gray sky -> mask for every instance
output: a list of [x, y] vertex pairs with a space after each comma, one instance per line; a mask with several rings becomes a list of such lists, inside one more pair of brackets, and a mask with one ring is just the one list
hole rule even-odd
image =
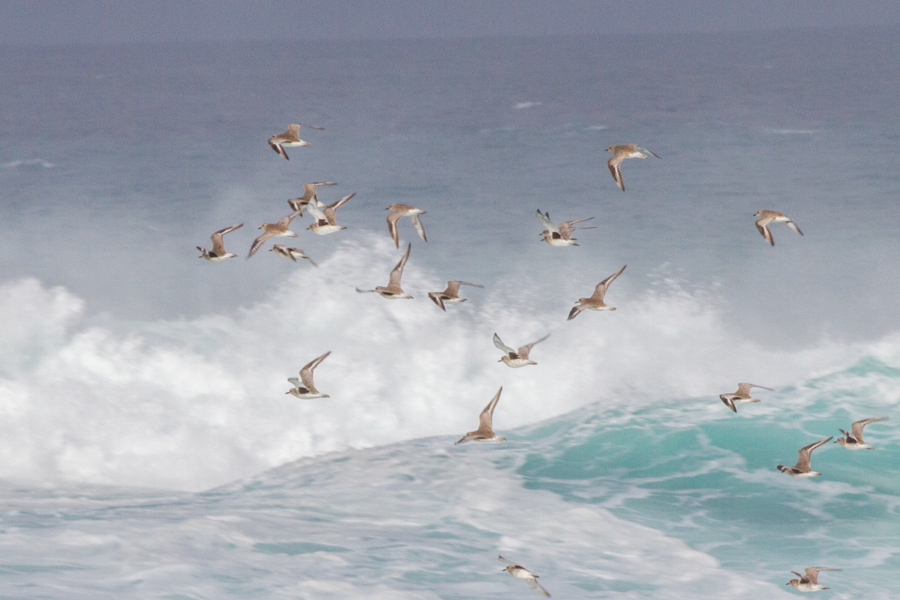
[[759, 30], [787, 27], [834, 27], [860, 25], [900, 25], [900, 0], [375, 0], [140, 0], [0, 0], [0, 43], [15, 44], [100, 43], [166, 41], [286, 39], [362, 39], [482, 37], [492, 35], [522, 35]]

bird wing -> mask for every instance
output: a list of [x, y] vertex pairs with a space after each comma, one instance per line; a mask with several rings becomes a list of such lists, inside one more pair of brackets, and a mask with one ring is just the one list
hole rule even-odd
[[330, 355], [331, 351], [329, 351], [324, 354], [314, 359], [303, 367], [300, 372], [300, 377], [304, 385], [311, 390], [315, 389], [313, 381], [313, 371], [326, 357]]
[[445, 312], [447, 312], [443, 302], [442, 297], [442, 292], [429, 292], [428, 296], [435, 304]]
[[517, 355], [516, 351], [512, 348], [504, 344], [497, 334], [494, 332], [493, 338], [493, 342], [496, 347], [501, 350], [508, 354], [513, 355]]
[[518, 354], [523, 357], [527, 357], [532, 347], [541, 342], [547, 339], [550, 335], [549, 333], [541, 338], [535, 341], [523, 346], [518, 349]]
[[271, 148], [278, 154], [287, 160], [290, 160], [284, 149], [281, 145], [282, 138], [279, 134], [270, 138], [268, 142]]
[[558, 232], [559, 230], [555, 224], [551, 222], [549, 216], [549, 212], [543, 213], [538, 209], [536, 212], [536, 216], [541, 220], [551, 233], [554, 232]]
[[567, 320], [571, 320], [575, 318], [578, 314], [583, 311], [583, 309], [580, 303], [579, 304], [572, 308], [567, 318]]
[[615, 153], [612, 158], [609, 159], [608, 164], [609, 169], [614, 179], [622, 191], [625, 191], [624, 183], [622, 177], [620, 169], [620, 165], [623, 159], [623, 157]]
[[423, 241], [427, 242], [427, 239], [424, 227], [421, 222], [419, 214], [411, 214], [410, 218], [414, 227], [419, 235]]
[[248, 258], [254, 255], [259, 248], [269, 239], [275, 235], [266, 230], [265, 232], [255, 239], [251, 246], [248, 254]]
[[792, 220], [788, 220], [786, 223], [789, 228], [790, 228], [802, 236], [803, 234], [801, 230], [798, 227]]
[[479, 430], [484, 429], [490, 431], [492, 430], [492, 415], [502, 392], [502, 385], [499, 390], [480, 414], [479, 419]]
[[852, 436], [861, 442], [863, 434], [863, 430], [865, 426], [873, 422], [876, 422], [885, 420], [889, 417], [879, 417], [875, 418], [864, 419], [857, 421], [852, 424], [851, 429]]
[[388, 214], [386, 218], [390, 233], [396, 248], [399, 248], [399, 243], [398, 222], [402, 215], [402, 213], [397, 211], [393, 211]]
[[770, 243], [770, 245], [774, 246], [774, 242], [770, 231], [767, 225], [772, 221], [772, 217], [767, 216], [760, 219], [755, 222], [757, 228], [760, 233], [764, 238], [764, 239]]
[[389, 286], [399, 286], [404, 268], [409, 256], [411, 247], [411, 242], [406, 251], [401, 259], [391, 272], [389, 280]]
[[336, 225], [335, 216], [335, 211], [339, 208], [344, 204], [355, 196], [355, 192], [343, 197], [339, 200], [328, 206], [324, 209], [324, 214], [327, 220], [330, 225]]
[[595, 290], [591, 298], [592, 300], [596, 300], [602, 302], [608, 287], [625, 269], [627, 265], [625, 265], [618, 271], [612, 275], [611, 275], [596, 285]]
[[797, 468], [804, 470], [808, 470], [810, 467], [811, 454], [815, 449], [831, 440], [833, 436], [830, 436], [801, 448], [798, 453], [798, 459]]
[[565, 239], [569, 239], [571, 236], [573, 231], [577, 229], [591, 229], [597, 227], [574, 227], [576, 224], [593, 219], [594, 217], [564, 222], [559, 225], [559, 232], [561, 236]]
[[645, 152], [659, 159], [660, 157], [653, 152], [645, 148], [638, 146], [637, 147], [640, 151]]
[[539, 576], [535, 576], [534, 575], [535, 579], [528, 579], [526, 580], [529, 586], [533, 589], [540, 592], [546, 597], [551, 597], [550, 593], [537, 582], [536, 579]]
[[322, 207], [319, 206], [315, 199], [313, 199], [308, 202], [306, 206], [309, 213], [318, 221], [328, 221], [326, 215], [323, 211]]

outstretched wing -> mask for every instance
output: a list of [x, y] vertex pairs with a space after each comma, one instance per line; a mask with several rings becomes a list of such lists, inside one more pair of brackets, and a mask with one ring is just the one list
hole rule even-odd
[[411, 247], [411, 242], [406, 251], [401, 259], [392, 271], [391, 270], [389, 281], [389, 286], [399, 286], [401, 281], [402, 273], [409, 256]]
[[514, 349], [504, 344], [497, 334], [498, 333], [494, 333], [493, 338], [493, 342], [496, 347], [501, 350], [508, 354], [516, 355], [518, 353]]
[[603, 301], [606, 292], [609, 286], [625, 269], [627, 265], [625, 265], [617, 272], [598, 283], [591, 298], [592, 300]]

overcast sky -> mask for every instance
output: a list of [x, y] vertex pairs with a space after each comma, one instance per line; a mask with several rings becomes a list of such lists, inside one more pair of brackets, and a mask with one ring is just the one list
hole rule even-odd
[[789, 27], [835, 27], [861, 25], [900, 25], [900, 0], [423, 0], [134, 0], [0, 0], [0, 43], [13, 44], [105, 43], [146, 41], [246, 40], [443, 38], [521, 35], [759, 30]]

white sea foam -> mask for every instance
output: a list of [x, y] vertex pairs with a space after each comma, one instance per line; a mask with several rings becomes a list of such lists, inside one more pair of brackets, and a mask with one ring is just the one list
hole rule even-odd
[[41, 159], [22, 159], [11, 161], [0, 164], [0, 168], [5, 169], [32, 168], [40, 167], [41, 168], [52, 168], [56, 166], [52, 163]]
[[[417, 300], [386, 301], [375, 295], [356, 294], [353, 287], [383, 283], [396, 254], [384, 236], [371, 236], [369, 248], [345, 244], [318, 269], [297, 269], [258, 303], [229, 314], [213, 314], [196, 320], [91, 326], [77, 322], [84, 304], [61, 288], [46, 289], [32, 279], [4, 284], [0, 302], [14, 327], [5, 327], [0, 340], [6, 360], [0, 392], [6, 416], [0, 428], [0, 477], [201, 489], [263, 470], [298, 457], [434, 435], [457, 436], [475, 427], [478, 413], [501, 384], [505, 389], [495, 416], [495, 428], [502, 432], [556, 416], [597, 400], [608, 406], [635, 406], [661, 398], [719, 394], [739, 380], [759, 380], [770, 386], [784, 385], [846, 362], [858, 349], [826, 345], [798, 352], [773, 351], [731, 338], [713, 301], [666, 284], [636, 295], [620, 277], [607, 300], [620, 307], [616, 313], [584, 313], [571, 323], [564, 320], [570, 306], [563, 281], [545, 282], [550, 312], [511, 298], [521, 293], [516, 282], [503, 282], [468, 303], [440, 311], [425, 297], [425, 291], [443, 289], [444, 282], [409, 262], [403, 285]], [[332, 353], [315, 372], [317, 386], [331, 399], [301, 402], [285, 394], [301, 365], [329, 349]], [[553, 333], [531, 353], [538, 365], [513, 371], [502, 364], [490, 338], [495, 331], [513, 347]], [[384, 266], [384, 273], [372, 270], [373, 262]]]

